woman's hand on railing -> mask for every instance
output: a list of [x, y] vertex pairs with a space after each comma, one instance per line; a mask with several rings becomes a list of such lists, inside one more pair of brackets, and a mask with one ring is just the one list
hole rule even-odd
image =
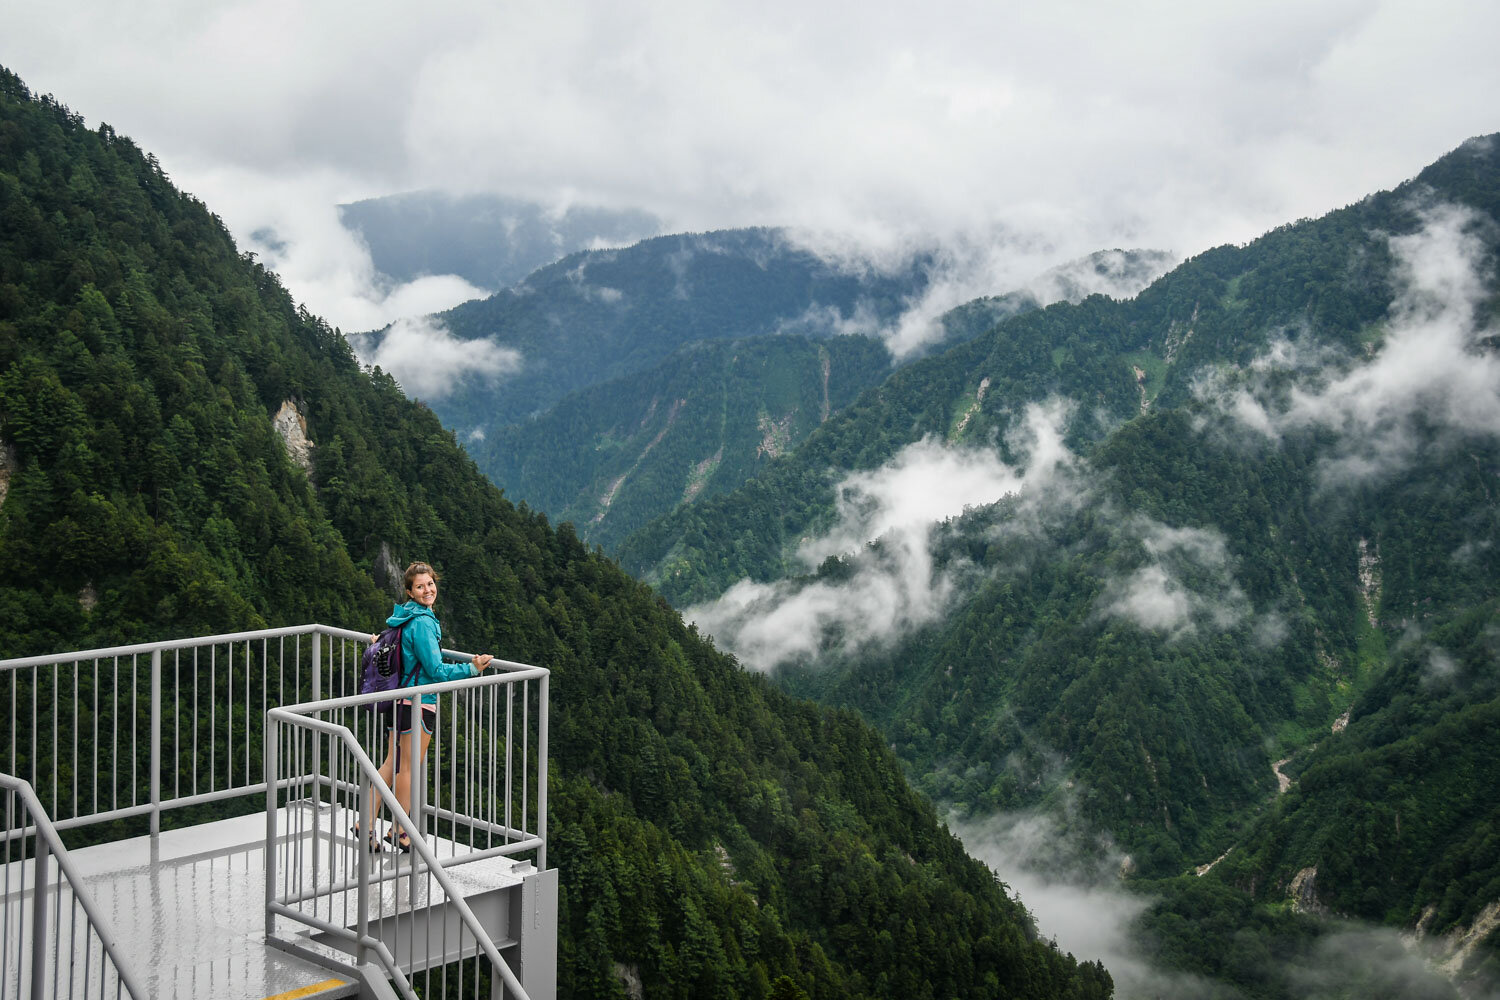
[[480, 654], [474, 657], [473, 663], [476, 675], [483, 672], [493, 660], [492, 654]]

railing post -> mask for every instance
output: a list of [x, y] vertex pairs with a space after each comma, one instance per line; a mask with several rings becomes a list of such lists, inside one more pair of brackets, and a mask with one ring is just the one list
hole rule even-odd
[[[422, 812], [423, 787], [425, 775], [425, 761], [421, 757], [421, 735], [425, 721], [422, 715], [422, 705], [420, 696], [413, 696], [410, 700], [411, 709], [410, 722], [411, 727], [408, 752], [404, 762], [408, 775], [409, 800], [407, 804], [411, 825], [406, 831], [408, 838], [413, 842], [422, 837], [423, 818]], [[411, 863], [408, 884], [409, 898], [414, 901], [418, 898], [417, 891], [417, 863], [419, 856], [414, 844], [408, 856]], [[400, 737], [398, 733], [396, 740], [398, 744]], [[399, 707], [396, 714], [399, 719]]]
[[[322, 636], [316, 625], [312, 632], [313, 649], [312, 654], [312, 700], [316, 701], [321, 699], [322, 649]], [[322, 788], [317, 779], [321, 774], [321, 753], [322, 745], [320, 740], [313, 740], [312, 750], [311, 771], [312, 782], [310, 790], [314, 803], [320, 803], [322, 799]]]
[[274, 937], [275, 927], [275, 917], [271, 908], [275, 898], [276, 863], [277, 771], [278, 766], [277, 755], [279, 725], [267, 711], [263, 731], [263, 768], [266, 787], [265, 900], [265, 932], [268, 938]]
[[161, 676], [162, 654], [160, 649], [154, 649], [151, 654], [150, 761], [150, 835], [156, 837], [160, 832], [161, 804]]
[[311, 633], [313, 645], [312, 650], [312, 681], [311, 700], [316, 701], [321, 700], [321, 635], [315, 625]]
[[36, 822], [37, 834], [34, 838], [35, 850], [35, 882], [34, 887], [31, 969], [31, 1000], [48, 1000], [44, 971], [47, 963], [47, 912], [48, 882], [47, 871], [48, 847], [46, 839], [41, 833], [42, 821], [37, 817]]
[[358, 918], [357, 923], [356, 967], [363, 967], [367, 960], [367, 940], [369, 936], [369, 889], [370, 855], [368, 841], [375, 836], [370, 797], [372, 790], [369, 782], [356, 766], [355, 771], [361, 781], [357, 799], [359, 810], [359, 820], [357, 826], [362, 841], [355, 846], [359, 882], [357, 897]]
[[547, 842], [547, 806], [549, 693], [550, 673], [541, 676], [539, 688], [539, 742], [538, 819], [537, 834], [542, 843], [538, 851], [538, 870], [545, 872], [547, 868], [546, 862]]

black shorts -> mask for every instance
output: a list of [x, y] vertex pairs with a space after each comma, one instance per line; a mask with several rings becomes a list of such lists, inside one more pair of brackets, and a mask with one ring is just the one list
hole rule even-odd
[[[412, 722], [413, 707], [409, 701], [403, 701], [396, 704], [395, 709], [395, 727], [398, 733], [404, 734], [410, 733], [413, 727]], [[420, 713], [423, 732], [430, 736], [433, 734], [436, 715], [436, 706], [424, 706]]]

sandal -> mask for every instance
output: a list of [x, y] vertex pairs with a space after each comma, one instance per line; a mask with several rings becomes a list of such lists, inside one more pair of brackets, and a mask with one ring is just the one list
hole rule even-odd
[[366, 840], [360, 825], [357, 821], [351, 828], [351, 835], [356, 842], [364, 840], [367, 850], [371, 853], [380, 853], [383, 849], [382, 841], [372, 831]]
[[385, 843], [391, 845], [392, 849], [400, 851], [402, 853], [410, 853], [412, 850], [412, 845], [409, 836], [403, 831], [397, 836], [395, 827], [388, 831], [384, 839]]

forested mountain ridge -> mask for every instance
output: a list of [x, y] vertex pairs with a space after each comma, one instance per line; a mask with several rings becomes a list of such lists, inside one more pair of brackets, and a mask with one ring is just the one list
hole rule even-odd
[[891, 370], [887, 349], [875, 339], [849, 335], [820, 339], [784, 335], [734, 340], [701, 341], [682, 348], [653, 369], [581, 390], [538, 418], [496, 430], [465, 446], [491, 479], [555, 519], [574, 522], [581, 537], [608, 550], [629, 533], [674, 506], [723, 493], [751, 477], [754, 471], [795, 445], [863, 390], [881, 381]]
[[[1500, 140], [1472, 139], [1398, 189], [1190, 260], [1127, 303], [1095, 299], [1016, 317], [989, 334], [896, 372], [743, 487], [656, 521], [622, 546], [622, 561], [686, 604], [702, 629], [795, 692], [856, 709], [881, 727], [925, 792], [967, 815], [1043, 808], [1074, 831], [1112, 836], [1138, 874], [1173, 877], [1235, 850], [1211, 870], [1226, 909], [1284, 932], [1275, 907], [1306, 906], [1435, 935], [1476, 933], [1462, 971], [1476, 990], [1494, 970], [1495, 944], [1485, 928], [1500, 910], [1494, 832], [1500, 820], [1489, 725], [1496, 709], [1495, 601], [1500, 598]], [[994, 491], [929, 531], [884, 515], [915, 496], [952, 487], [971, 469], [988, 470]], [[1215, 967], [1194, 924], [1162, 919], [1179, 937], [1161, 951], [1259, 996], [1296, 996], [1286, 976], [1266, 987], [1264, 967]]]
[[[653, 996], [1108, 996], [1109, 975], [1038, 940], [1022, 907], [946, 833], [878, 736], [855, 716], [793, 700], [715, 651], [648, 589], [485, 481], [430, 410], [406, 400], [386, 374], [362, 370], [344, 338], [294, 304], [273, 275], [239, 252], [222, 224], [200, 203], [175, 190], [154, 159], [104, 124], [95, 130], [51, 98], [34, 99], [15, 76], [0, 70], [0, 442], [5, 490], [0, 502], [0, 555], [7, 567], [0, 646], [7, 656], [318, 619], [356, 627], [386, 612], [388, 559], [430, 558], [446, 576], [439, 610], [454, 645], [488, 649], [553, 669], [551, 854], [561, 871], [560, 996], [624, 996], [622, 969], [636, 973]], [[272, 424], [284, 411], [305, 422], [310, 454], [299, 468]]]
[[[678, 349], [655, 366], [570, 393], [544, 414], [468, 438], [466, 446], [486, 474], [510, 493], [558, 520], [573, 520], [581, 537], [610, 551], [633, 531], [673, 508], [732, 490], [799, 443], [824, 422], [911, 357], [892, 358], [882, 337], [900, 334], [876, 329], [872, 315], [858, 333], [810, 336], [773, 332], [782, 322], [751, 337], [694, 341]], [[940, 314], [922, 334], [926, 351], [974, 338], [1005, 319], [1058, 300], [1077, 301], [1100, 289], [1125, 298], [1136, 293], [1171, 263], [1170, 254], [1147, 250], [1109, 250], [1047, 269], [1013, 292], [977, 298]]]
[[[498, 381], [469, 380], [427, 401], [459, 435], [498, 428], [547, 411], [567, 393], [651, 368], [682, 345], [705, 339], [731, 339], [777, 332], [828, 336], [849, 325], [882, 324], [900, 314], [909, 298], [920, 293], [927, 280], [926, 260], [918, 258], [894, 276], [838, 267], [794, 243], [784, 230], [761, 228], [655, 237], [626, 248], [578, 252], [532, 273], [521, 283], [486, 299], [465, 303], [431, 318], [460, 341], [483, 341], [519, 353], [517, 368]], [[371, 356], [383, 332], [363, 336], [360, 351]]]
[[1429, 167], [1410, 183], [1322, 217], [1282, 227], [1242, 247], [1219, 247], [1185, 262], [1129, 301], [1116, 302], [1097, 296], [1078, 304], [1060, 303], [1010, 319], [983, 336], [905, 367], [820, 428], [807, 442], [735, 493], [671, 513], [633, 535], [619, 548], [622, 564], [680, 606], [715, 596], [739, 579], [770, 580], [800, 569], [794, 553], [800, 538], [833, 518], [836, 480], [850, 472], [875, 468], [927, 434], [952, 442], [995, 440], [1006, 454], [1005, 433], [1018, 421], [1026, 403], [1054, 396], [1090, 404], [1077, 410], [1066, 428], [1069, 445], [1084, 449], [1102, 440], [1110, 428], [1149, 411], [1179, 406], [1191, 399], [1196, 381], [1206, 369], [1249, 365], [1275, 338], [1315, 330], [1319, 341], [1360, 355], [1376, 344], [1393, 295], [1387, 233], [1412, 229], [1418, 222], [1415, 199], [1451, 199], [1494, 219], [1497, 195], [1487, 169], [1489, 140], [1475, 140]]

